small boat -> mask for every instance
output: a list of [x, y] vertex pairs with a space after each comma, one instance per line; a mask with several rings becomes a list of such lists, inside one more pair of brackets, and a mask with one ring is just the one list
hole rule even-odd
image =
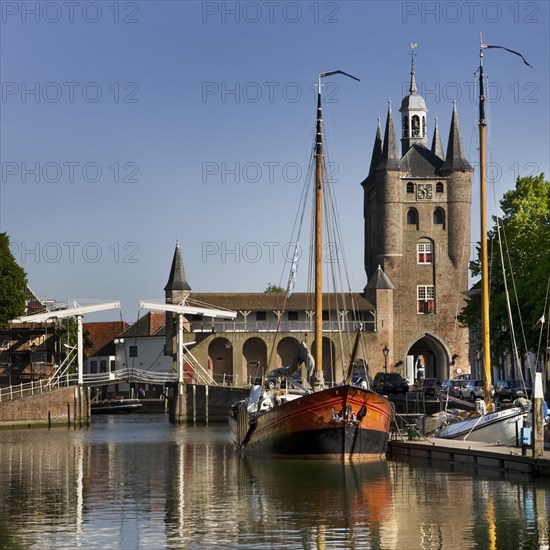
[[[323, 320], [322, 309], [322, 226], [324, 191], [323, 161], [324, 157], [321, 100], [321, 77], [340, 74], [359, 80], [340, 71], [319, 74], [316, 131], [316, 142], [314, 147], [315, 167], [315, 278], [315, 325], [314, 330], [315, 360], [306, 345], [302, 343], [298, 359], [294, 365], [303, 364], [307, 367], [309, 388], [292, 378], [293, 371], [281, 374], [285, 379], [287, 389], [275, 388], [267, 392], [262, 385], [255, 385], [247, 398], [232, 405], [229, 412], [229, 424], [234, 444], [239, 449], [248, 453], [277, 456], [332, 458], [361, 458], [378, 457], [386, 454], [392, 415], [392, 406], [388, 399], [367, 388], [352, 384], [353, 364], [359, 336], [358, 331], [347, 375], [343, 383], [329, 388], [325, 388], [322, 361]], [[295, 270], [291, 269], [287, 296], [291, 291]]]
[[114, 399], [97, 401], [91, 403], [91, 414], [95, 415], [104, 414], [128, 414], [140, 409], [143, 405], [135, 398], [123, 399]]

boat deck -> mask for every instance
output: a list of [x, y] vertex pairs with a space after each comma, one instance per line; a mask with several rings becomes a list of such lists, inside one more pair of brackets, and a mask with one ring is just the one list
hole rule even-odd
[[494, 444], [433, 438], [424, 438], [408, 440], [393, 440], [389, 441], [388, 458], [404, 457], [434, 461], [440, 461], [448, 464], [483, 469], [497, 470], [506, 473], [526, 474], [536, 477], [550, 478], [550, 450], [545, 449], [541, 458], [534, 458], [532, 447], [510, 447]]

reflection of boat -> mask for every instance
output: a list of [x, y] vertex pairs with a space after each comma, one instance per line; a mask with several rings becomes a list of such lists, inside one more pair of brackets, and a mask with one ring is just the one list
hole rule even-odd
[[447, 439], [460, 439], [491, 443], [498, 442], [505, 445], [513, 446], [518, 445], [521, 423], [530, 405], [529, 401], [522, 399], [516, 400], [512, 408], [494, 412], [492, 400], [492, 382], [489, 321], [489, 268], [487, 234], [486, 191], [486, 167], [485, 134], [486, 129], [484, 83], [483, 78], [483, 50], [487, 45], [480, 43], [479, 91], [479, 98], [480, 206], [481, 279], [482, 330], [484, 377], [484, 400], [477, 402], [477, 414], [461, 415], [456, 416], [438, 412], [437, 419], [422, 419], [424, 426], [430, 425], [429, 429], [424, 430], [425, 434]]
[[[246, 486], [256, 486], [255, 497], [261, 499], [263, 509], [293, 509], [297, 506], [311, 510], [311, 514], [318, 517], [317, 526], [321, 523], [328, 529], [349, 529], [360, 516], [367, 517], [371, 527], [388, 519], [391, 512], [393, 486], [388, 461], [377, 458], [368, 461], [346, 462], [327, 460], [301, 460], [291, 459], [267, 460], [256, 456], [253, 461], [245, 459], [242, 464]], [[346, 530], [348, 536], [353, 537], [353, 530]], [[256, 500], [254, 506], [259, 506]]]
[[142, 405], [137, 398], [130, 398], [128, 399], [116, 399], [96, 401], [91, 403], [91, 413], [95, 415], [100, 414], [129, 414], [141, 408]]
[[[233, 405], [230, 410], [229, 423], [235, 445], [239, 448], [254, 453], [277, 455], [332, 457], [363, 457], [384, 454], [387, 449], [391, 416], [391, 405], [389, 400], [368, 389], [351, 385], [351, 366], [343, 385], [325, 389], [322, 363], [323, 319], [322, 286], [322, 252], [323, 248], [322, 231], [323, 205], [330, 193], [325, 193], [323, 138], [321, 103], [321, 77], [339, 73], [348, 76], [340, 71], [320, 74], [319, 78], [315, 154], [315, 331], [315, 359], [303, 343], [299, 363], [307, 366], [311, 389], [296, 383], [289, 375], [287, 379], [297, 390], [293, 391], [264, 391], [262, 386], [254, 386], [248, 398]], [[294, 264], [289, 283], [290, 294], [295, 270]]]

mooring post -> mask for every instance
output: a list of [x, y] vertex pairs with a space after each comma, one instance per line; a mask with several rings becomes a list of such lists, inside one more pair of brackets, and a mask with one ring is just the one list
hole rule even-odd
[[535, 378], [534, 398], [533, 411], [533, 426], [534, 430], [533, 449], [533, 456], [536, 458], [542, 458], [544, 455], [544, 422], [543, 405], [544, 399], [542, 381], [542, 373], [536, 371]]
[[209, 410], [209, 387], [207, 384], [205, 387], [205, 422], [207, 426], [208, 424]]
[[193, 384], [193, 425], [196, 425], [196, 386], [197, 385]]

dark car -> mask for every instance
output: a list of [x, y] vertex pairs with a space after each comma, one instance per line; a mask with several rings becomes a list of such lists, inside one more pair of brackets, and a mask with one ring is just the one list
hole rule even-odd
[[439, 381], [435, 378], [423, 378], [418, 381], [417, 390], [425, 394], [426, 395], [430, 395], [435, 396], [436, 392], [440, 386]]
[[404, 394], [408, 392], [409, 388], [407, 381], [401, 377], [400, 373], [388, 373], [380, 372], [375, 375], [373, 383], [374, 390], [378, 393], [383, 394], [401, 393]]
[[502, 380], [497, 382], [494, 387], [495, 399], [499, 401], [513, 401], [520, 397], [531, 397], [532, 391], [531, 386], [518, 379], [511, 380]]

